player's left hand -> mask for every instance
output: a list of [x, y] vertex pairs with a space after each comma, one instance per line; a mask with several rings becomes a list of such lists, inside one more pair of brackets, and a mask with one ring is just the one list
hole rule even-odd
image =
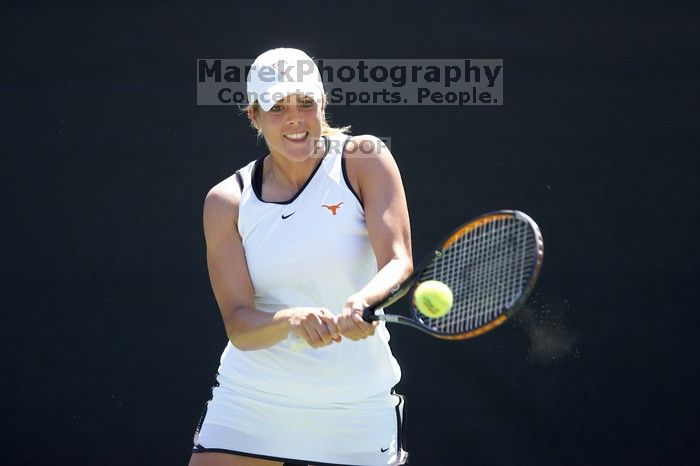
[[361, 340], [374, 335], [376, 327], [380, 322], [376, 321], [371, 323], [366, 322], [362, 317], [364, 309], [369, 306], [366, 301], [352, 295], [347, 301], [341, 314], [336, 316], [336, 320], [339, 333], [343, 336], [355, 341]]

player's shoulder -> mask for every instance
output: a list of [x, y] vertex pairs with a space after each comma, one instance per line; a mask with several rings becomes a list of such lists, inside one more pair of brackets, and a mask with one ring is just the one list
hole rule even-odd
[[378, 137], [370, 134], [350, 136], [346, 142], [344, 148], [345, 156], [349, 159], [354, 159], [373, 158], [383, 155], [392, 156], [388, 146], [385, 141]]
[[360, 177], [367, 175], [379, 175], [383, 172], [391, 171], [396, 169], [396, 163], [388, 145], [383, 139], [373, 135], [367, 134], [350, 137], [347, 141], [344, 148], [344, 156], [346, 160], [346, 165], [349, 171]]
[[398, 167], [388, 146], [381, 138], [368, 134], [350, 137], [346, 142], [344, 152], [346, 174], [352, 187], [358, 194], [362, 202], [366, 202], [367, 186], [382, 186], [387, 187], [393, 185], [392, 180], [400, 179]]
[[240, 199], [241, 195], [241, 189], [237, 173], [234, 174], [222, 180], [211, 188], [207, 194], [206, 199], [214, 203], [229, 202], [233, 202]]
[[204, 205], [205, 218], [209, 213], [216, 216], [225, 215], [233, 215], [237, 217], [238, 207], [240, 203], [241, 195], [241, 189], [237, 174], [233, 174], [215, 185], [209, 190], [205, 198]]

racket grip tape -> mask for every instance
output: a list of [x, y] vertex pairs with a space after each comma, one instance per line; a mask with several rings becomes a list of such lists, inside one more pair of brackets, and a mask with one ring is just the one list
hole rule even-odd
[[376, 307], [376, 306], [371, 306], [365, 309], [364, 309], [362, 317], [366, 322], [372, 322], [380, 319], [378, 317], [375, 313]]

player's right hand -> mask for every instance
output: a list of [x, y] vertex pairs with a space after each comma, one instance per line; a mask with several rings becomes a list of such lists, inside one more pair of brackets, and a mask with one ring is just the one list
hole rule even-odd
[[289, 319], [290, 331], [303, 338], [311, 347], [316, 348], [327, 346], [334, 342], [340, 342], [342, 338], [339, 332], [334, 315], [328, 309], [319, 307], [298, 307], [289, 309]]

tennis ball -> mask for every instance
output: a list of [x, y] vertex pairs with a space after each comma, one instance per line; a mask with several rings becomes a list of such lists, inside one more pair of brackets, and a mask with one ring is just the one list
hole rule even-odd
[[434, 280], [430, 280], [421, 283], [416, 289], [414, 293], [414, 302], [417, 309], [424, 315], [430, 318], [438, 318], [447, 314], [451, 309], [453, 302], [453, 295], [451, 289], [445, 284], [439, 281]]

